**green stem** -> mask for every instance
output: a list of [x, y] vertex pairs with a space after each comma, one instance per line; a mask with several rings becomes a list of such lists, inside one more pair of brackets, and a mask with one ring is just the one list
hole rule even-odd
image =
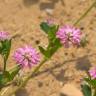
[[74, 24], [75, 25], [76, 25], [88, 14], [92, 9], [95, 5], [96, 3], [96, 1], [94, 2], [93, 3], [86, 11]]
[[4, 67], [3, 72], [7, 71], [6, 70], [6, 60], [4, 56]]
[[30, 79], [30, 77], [31, 79], [33, 75], [38, 72], [42, 65], [47, 61], [49, 60], [45, 58], [43, 59], [45, 60], [41, 60], [43, 61], [39, 64], [40, 65], [36, 67], [32, 73], [30, 73], [20, 86], [16, 88], [16, 89], [11, 92], [13, 93], [10, 93], [6, 96], [11, 96], [13, 94], [26, 85], [26, 84]]
[[41, 67], [48, 59], [46, 59], [42, 60], [42, 62], [38, 65], [40, 66], [37, 66], [35, 70], [28, 76], [22, 84], [21, 87], [25, 86], [26, 84], [33, 75], [38, 72]]

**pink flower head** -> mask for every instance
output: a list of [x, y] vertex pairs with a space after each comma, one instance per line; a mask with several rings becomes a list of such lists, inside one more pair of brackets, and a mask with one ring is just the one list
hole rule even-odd
[[90, 76], [94, 79], [96, 79], [96, 68], [89, 70], [89, 72]]
[[27, 67], [31, 68], [32, 66], [36, 64], [40, 61], [39, 54], [40, 53], [37, 53], [35, 49], [30, 46], [26, 46], [24, 47], [18, 48], [14, 54], [13, 56], [16, 61], [16, 63], [21, 65], [21, 67]]
[[0, 41], [8, 40], [9, 38], [9, 34], [6, 32], [0, 32]]
[[61, 42], [65, 47], [69, 47], [70, 45], [71, 44], [76, 45], [80, 45], [81, 37], [81, 33], [80, 29], [78, 29], [68, 25], [60, 27], [56, 34], [57, 36], [57, 38], [59, 38]]
[[52, 19], [48, 19], [47, 18], [46, 23], [50, 26], [54, 25], [54, 20]]

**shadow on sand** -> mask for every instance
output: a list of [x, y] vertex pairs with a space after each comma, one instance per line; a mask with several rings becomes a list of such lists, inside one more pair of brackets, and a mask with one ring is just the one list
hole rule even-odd
[[53, 9], [54, 9], [56, 4], [58, 4], [59, 1], [60, 1], [63, 6], [65, 5], [64, 0], [48, 0], [50, 2], [43, 2], [40, 0], [23, 0], [25, 7], [29, 7], [35, 4], [39, 4], [38, 5], [40, 8], [40, 10], [45, 10], [46, 8]]

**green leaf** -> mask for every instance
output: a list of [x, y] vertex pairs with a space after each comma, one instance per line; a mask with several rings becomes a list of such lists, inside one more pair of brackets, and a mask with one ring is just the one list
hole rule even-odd
[[42, 22], [40, 25], [41, 29], [46, 33], [47, 33], [49, 40], [52, 40], [56, 38], [56, 33], [58, 30], [59, 26], [57, 25], [51, 25], [51, 26], [46, 23], [47, 22]]
[[2, 43], [0, 41], [0, 55], [2, 52]]
[[90, 85], [96, 88], [96, 79], [84, 78], [85, 81]]
[[0, 74], [0, 84], [3, 85], [4, 85], [10, 81], [10, 73], [7, 71], [3, 72], [5, 73]]
[[6, 59], [8, 59], [10, 53], [11, 47], [11, 43], [12, 39], [8, 41], [6, 48], [7, 50]]
[[45, 50], [43, 47], [39, 46], [39, 49], [42, 54], [47, 58], [50, 58], [50, 54], [49, 50]]
[[81, 84], [82, 91], [84, 96], [92, 96], [92, 92], [90, 87], [88, 86], [90, 85], [84, 84], [82, 86]]
[[44, 56], [46, 53], [46, 51], [43, 47], [39, 46], [40, 53], [41, 52]]
[[[1, 72], [0, 77], [0, 85], [2, 85], [3, 83], [2, 84], [3, 78], [3, 74]], [[0, 87], [1, 87], [2, 86], [0, 86]]]
[[1, 51], [0, 54], [2, 55], [4, 63], [4, 71], [6, 71], [6, 63], [10, 53], [11, 45], [11, 41], [12, 39], [9, 40], [1, 41], [1, 45], [0, 50]]
[[46, 22], [42, 22], [40, 25], [41, 29], [46, 33], [48, 34], [49, 30], [50, 32], [50, 27]]
[[18, 73], [20, 69], [21, 69], [19, 65], [13, 68], [9, 71], [10, 75], [10, 80], [13, 80], [14, 78]]
[[52, 48], [51, 47], [50, 52], [51, 56], [62, 46], [59, 39], [56, 38], [53, 43]]
[[56, 38], [56, 33], [58, 30], [59, 26], [57, 25], [51, 25], [51, 26], [46, 23], [47, 22], [42, 22], [40, 25], [41, 29], [46, 33], [47, 33], [49, 42], [49, 44], [46, 50], [40, 46], [39, 47], [40, 52], [46, 57], [48, 58], [52, 58], [51, 57], [58, 49], [59, 47], [60, 49], [61, 45], [60, 40]]
[[6, 40], [2, 42], [2, 54], [4, 57], [7, 62], [7, 60], [10, 53], [11, 45], [11, 43], [12, 39], [8, 40]]
[[59, 39], [55, 38], [52, 42], [49, 42], [49, 44], [46, 50], [40, 46], [39, 47], [40, 52], [47, 58], [51, 58], [51, 56], [63, 45], [61, 44]]
[[13, 80], [14, 78], [18, 73], [20, 69], [20, 66], [17, 66], [13, 68], [9, 71], [4, 71], [4, 74], [3, 71], [0, 75], [0, 83], [1, 87], [0, 85], [1, 88], [2, 86], [7, 84], [9, 82]]
[[50, 27], [50, 32], [49, 30], [48, 35], [49, 39], [54, 40], [56, 37], [56, 33], [58, 30], [59, 26], [55, 25], [51, 26]]
[[59, 42], [61, 41], [57, 38], [56, 38], [53, 43], [58, 47], [61, 47], [63, 45]]

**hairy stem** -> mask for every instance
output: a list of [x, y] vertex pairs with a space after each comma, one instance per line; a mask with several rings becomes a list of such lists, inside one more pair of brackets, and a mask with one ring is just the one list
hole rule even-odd
[[4, 56], [4, 66], [3, 73], [5, 73], [6, 69], [6, 60]]
[[42, 60], [42, 62], [38, 65], [40, 66], [37, 66], [35, 70], [28, 76], [22, 84], [21, 87], [25, 86], [26, 84], [33, 75], [38, 72], [41, 67], [48, 59], [46, 59]]
[[92, 9], [95, 5], [96, 4], [96, 0], [95, 1], [94, 3], [93, 1], [93, 3], [86, 11], [74, 24], [75, 25], [77, 25], [83, 18], [87, 16], [87, 15]]

